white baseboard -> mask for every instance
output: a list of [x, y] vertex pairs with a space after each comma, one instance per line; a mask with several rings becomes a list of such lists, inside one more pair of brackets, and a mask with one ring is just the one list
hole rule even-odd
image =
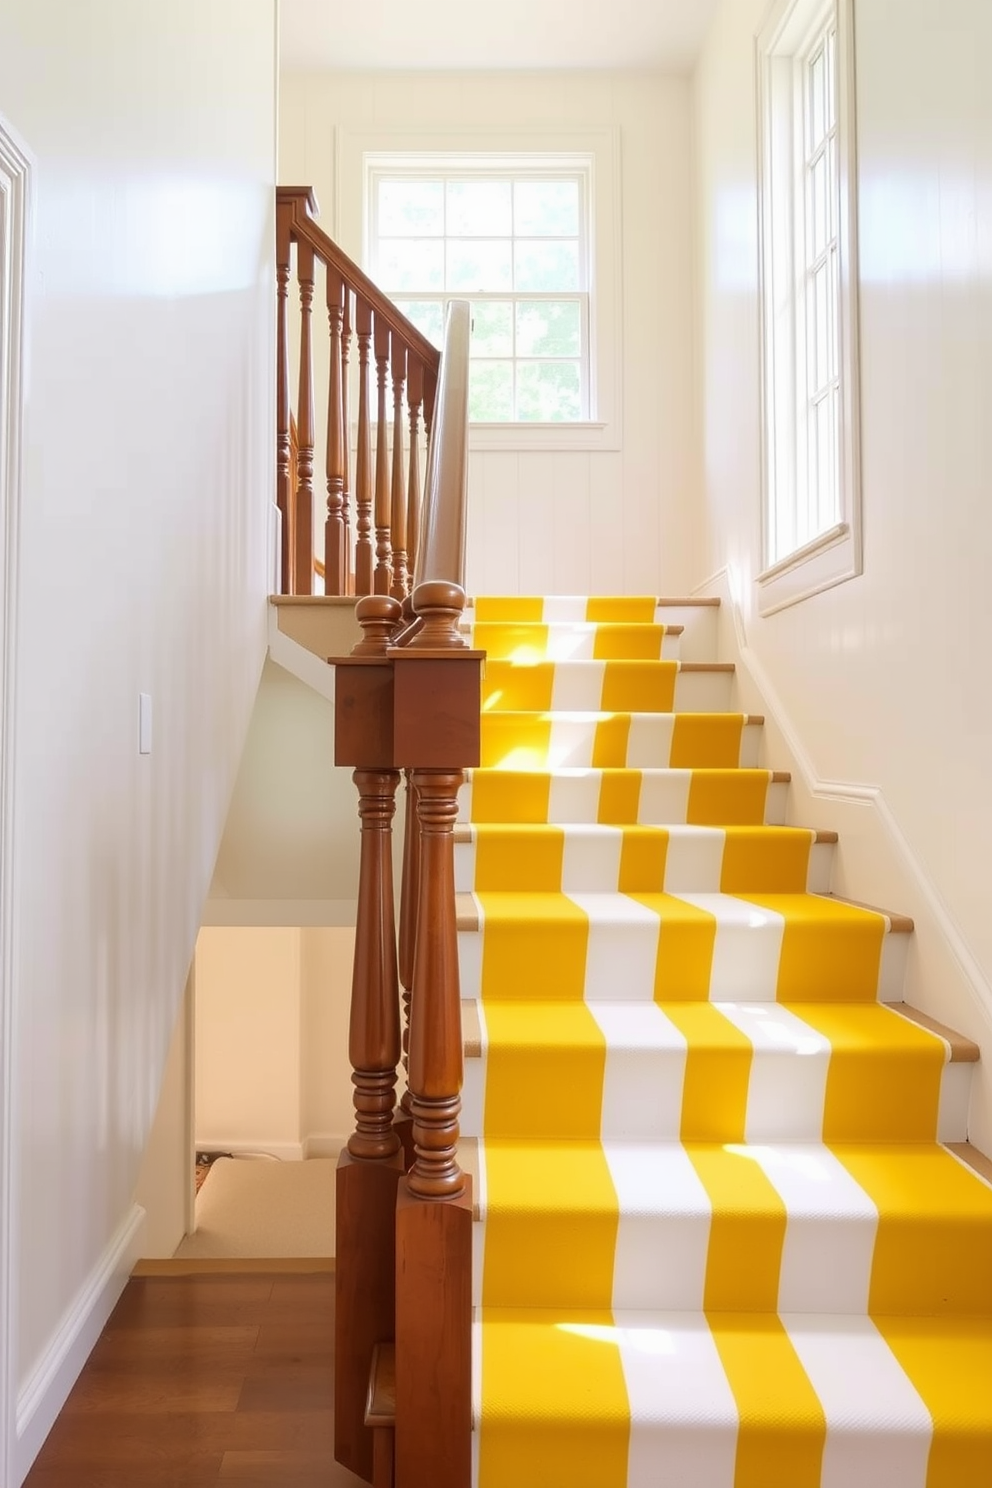
[[[910, 914], [916, 923], [918, 945], [911, 966], [917, 980], [906, 989], [909, 1000], [976, 1041], [985, 1052], [992, 1048], [992, 985], [965, 938], [937, 884], [903, 830], [880, 785], [820, 778], [804, 739], [774, 681], [749, 642], [745, 617], [727, 569], [721, 569], [692, 592], [721, 598], [732, 624], [723, 633], [734, 653], [720, 658], [734, 661], [740, 669], [745, 711], [762, 711], [777, 733], [779, 747], [789, 758], [767, 761], [776, 768], [792, 766], [795, 786], [818, 815], [806, 824], [840, 829], [843, 838], [845, 821], [838, 813], [867, 808], [874, 831], [860, 835], [859, 852], [876, 867], [884, 863], [898, 893], [898, 901], [880, 906]], [[968, 1138], [984, 1151], [992, 1151], [992, 1073], [987, 1059], [976, 1067]], [[842, 886], [841, 892], [872, 902], [879, 902], [870, 883], [857, 883], [857, 863], [851, 863], [856, 882]]]
[[133, 1205], [60, 1323], [50, 1343], [20, 1391], [17, 1399], [13, 1488], [20, 1487], [113, 1310], [140, 1255], [145, 1212], [141, 1206]]
[[300, 1161], [305, 1155], [305, 1144], [301, 1142], [269, 1141], [261, 1137], [249, 1140], [232, 1140], [219, 1136], [202, 1137], [197, 1135], [195, 1142], [195, 1151], [229, 1153], [235, 1156], [255, 1156], [273, 1158], [282, 1161]]

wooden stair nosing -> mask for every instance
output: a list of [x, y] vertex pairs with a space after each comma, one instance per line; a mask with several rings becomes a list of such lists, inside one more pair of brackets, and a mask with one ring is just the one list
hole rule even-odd
[[907, 1003], [901, 1002], [885, 1004], [893, 1011], [901, 1015], [911, 1022], [943, 1039], [950, 1046], [950, 1063], [977, 1063], [981, 1056], [981, 1049], [975, 1042]]
[[[789, 830], [802, 831], [812, 831], [812, 844], [835, 845], [839, 842], [839, 832], [828, 829], [810, 829], [795, 827]], [[457, 844], [469, 844], [473, 842], [473, 828], [478, 825], [487, 826], [494, 823], [458, 823], [453, 829], [453, 841]], [[555, 823], [519, 823], [522, 828], [547, 826], [566, 831], [569, 826], [594, 825], [610, 825], [623, 829], [623, 823], [569, 823], [565, 824]], [[774, 827], [769, 830], [784, 830], [779, 827]], [[658, 829], [663, 831], [664, 825], [660, 824]]]
[[951, 1143], [945, 1144], [950, 1151], [987, 1183], [992, 1187], [992, 1159], [968, 1142], [962, 1143]]

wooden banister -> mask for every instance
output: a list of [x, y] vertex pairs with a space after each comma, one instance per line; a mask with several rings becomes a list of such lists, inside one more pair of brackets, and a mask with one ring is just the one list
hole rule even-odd
[[[420, 517], [421, 439], [429, 439], [442, 355], [315, 221], [318, 206], [311, 187], [277, 188], [277, 378], [276, 495], [282, 521], [281, 586], [284, 593], [312, 593], [315, 448], [313, 322], [313, 300], [321, 274], [326, 285], [328, 351], [326, 448], [322, 462], [326, 478], [326, 511], [321, 542], [326, 594], [387, 594], [403, 600], [411, 588], [409, 555], [417, 544], [410, 536], [409, 516]], [[290, 386], [290, 313], [288, 288], [294, 254], [299, 291], [299, 375], [295, 407]], [[375, 468], [372, 464], [370, 375], [374, 356], [377, 383]], [[355, 486], [351, 486], [351, 431], [349, 409], [357, 406]], [[299, 439], [294, 473], [291, 469], [290, 430], [294, 417]], [[351, 366], [352, 336], [358, 341], [357, 365]], [[404, 453], [404, 433], [410, 438], [408, 458]]]

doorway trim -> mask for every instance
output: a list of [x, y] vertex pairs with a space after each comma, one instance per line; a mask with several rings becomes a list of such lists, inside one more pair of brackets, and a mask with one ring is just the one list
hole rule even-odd
[[15, 1485], [17, 1358], [17, 1121], [19, 1106], [14, 1052], [17, 1020], [16, 991], [15, 748], [19, 533], [22, 486], [22, 432], [25, 395], [26, 287], [33, 158], [7, 120], [0, 114], [0, 1482]]

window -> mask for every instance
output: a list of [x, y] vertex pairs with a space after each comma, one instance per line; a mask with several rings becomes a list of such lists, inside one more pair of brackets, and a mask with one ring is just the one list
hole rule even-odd
[[588, 167], [552, 172], [545, 166], [508, 170], [464, 162], [453, 169], [422, 167], [374, 169], [370, 175], [370, 266], [372, 275], [424, 334], [440, 346], [446, 299], [458, 295], [472, 303], [470, 418], [480, 422], [575, 422], [589, 417]]
[[850, 0], [784, 0], [775, 6], [758, 40], [761, 113], [763, 445], [764, 455], [764, 570], [759, 578], [761, 611], [766, 614], [861, 572], [860, 509], [857, 450], [856, 284], [854, 242]]
[[469, 298], [473, 303], [471, 450], [616, 450], [622, 447], [620, 129], [518, 126], [511, 121], [502, 126], [337, 128], [335, 237], [395, 299], [430, 338], [438, 337], [446, 298]]

